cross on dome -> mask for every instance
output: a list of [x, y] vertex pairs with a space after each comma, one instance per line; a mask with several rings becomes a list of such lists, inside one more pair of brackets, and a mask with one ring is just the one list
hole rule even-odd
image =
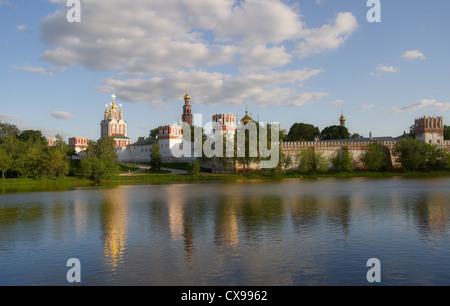
[[112, 97], [113, 101], [115, 100], [116, 96], [114, 93], [111, 97]]

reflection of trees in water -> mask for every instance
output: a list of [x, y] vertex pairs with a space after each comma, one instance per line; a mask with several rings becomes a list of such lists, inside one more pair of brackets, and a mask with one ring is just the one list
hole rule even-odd
[[256, 239], [264, 237], [265, 233], [268, 232], [272, 235], [282, 231], [282, 224], [285, 219], [282, 198], [281, 196], [253, 196], [251, 197], [247, 197], [242, 200], [239, 212], [244, 233], [248, 236], [250, 240]]
[[439, 237], [448, 235], [448, 224], [450, 217], [450, 207], [449, 209], [450, 202], [445, 193], [439, 194], [420, 194], [408, 205], [406, 205], [406, 212], [411, 213], [413, 217], [419, 232], [422, 236], [429, 237]]
[[7, 247], [17, 241], [33, 242], [41, 239], [48, 234], [45, 231], [45, 210], [42, 205], [29, 203], [25, 204], [27, 205], [19, 204], [20, 205], [13, 204], [9, 207], [8, 204], [0, 206], [0, 252], [3, 244]]
[[341, 195], [343, 196], [338, 196], [334, 198], [332, 202], [327, 205], [330, 209], [326, 215], [328, 221], [336, 226], [336, 229], [340, 228], [345, 234], [349, 234], [350, 223], [350, 219], [352, 204], [350, 195]]
[[304, 195], [293, 201], [295, 201], [291, 206], [290, 214], [294, 228], [297, 233], [303, 232], [305, 230], [309, 230], [319, 224], [321, 215], [320, 208], [320, 203], [316, 196]]
[[265, 232], [270, 231], [271, 234], [282, 230], [282, 224], [285, 219], [282, 197], [278, 196], [242, 195], [239, 194], [229, 195], [224, 195], [219, 196], [215, 208], [215, 215], [214, 226], [215, 232], [214, 239], [215, 243], [220, 245], [235, 246], [238, 244], [242, 234], [245, 234], [249, 240], [256, 239], [263, 237]]
[[310, 231], [317, 227], [325, 226], [333, 230], [342, 230], [346, 235], [349, 232], [352, 201], [350, 195], [344, 195], [328, 197], [317, 195], [303, 195], [295, 199], [291, 207], [291, 218], [295, 229], [297, 233], [301, 233], [305, 231]]

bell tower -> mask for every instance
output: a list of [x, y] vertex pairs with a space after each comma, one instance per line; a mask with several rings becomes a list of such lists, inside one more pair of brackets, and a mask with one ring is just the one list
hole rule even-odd
[[182, 122], [184, 122], [192, 126], [192, 114], [191, 110], [192, 106], [188, 103], [190, 103], [190, 97], [188, 91], [188, 87], [186, 84], [186, 95], [184, 96], [185, 104], [183, 107]]

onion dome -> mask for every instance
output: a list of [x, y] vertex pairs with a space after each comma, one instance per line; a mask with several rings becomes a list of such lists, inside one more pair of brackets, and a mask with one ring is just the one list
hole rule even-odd
[[244, 125], [245, 125], [250, 122], [251, 122], [255, 121], [248, 115], [248, 112], [246, 108], [245, 116], [239, 121]]

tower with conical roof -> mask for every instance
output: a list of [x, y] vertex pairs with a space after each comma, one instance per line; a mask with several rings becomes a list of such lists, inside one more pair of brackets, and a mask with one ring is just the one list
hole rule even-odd
[[186, 93], [184, 97], [185, 103], [185, 104], [183, 107], [182, 122], [184, 122], [192, 126], [192, 106], [188, 103], [190, 103], [190, 96], [188, 92], [188, 86], [186, 86]]

